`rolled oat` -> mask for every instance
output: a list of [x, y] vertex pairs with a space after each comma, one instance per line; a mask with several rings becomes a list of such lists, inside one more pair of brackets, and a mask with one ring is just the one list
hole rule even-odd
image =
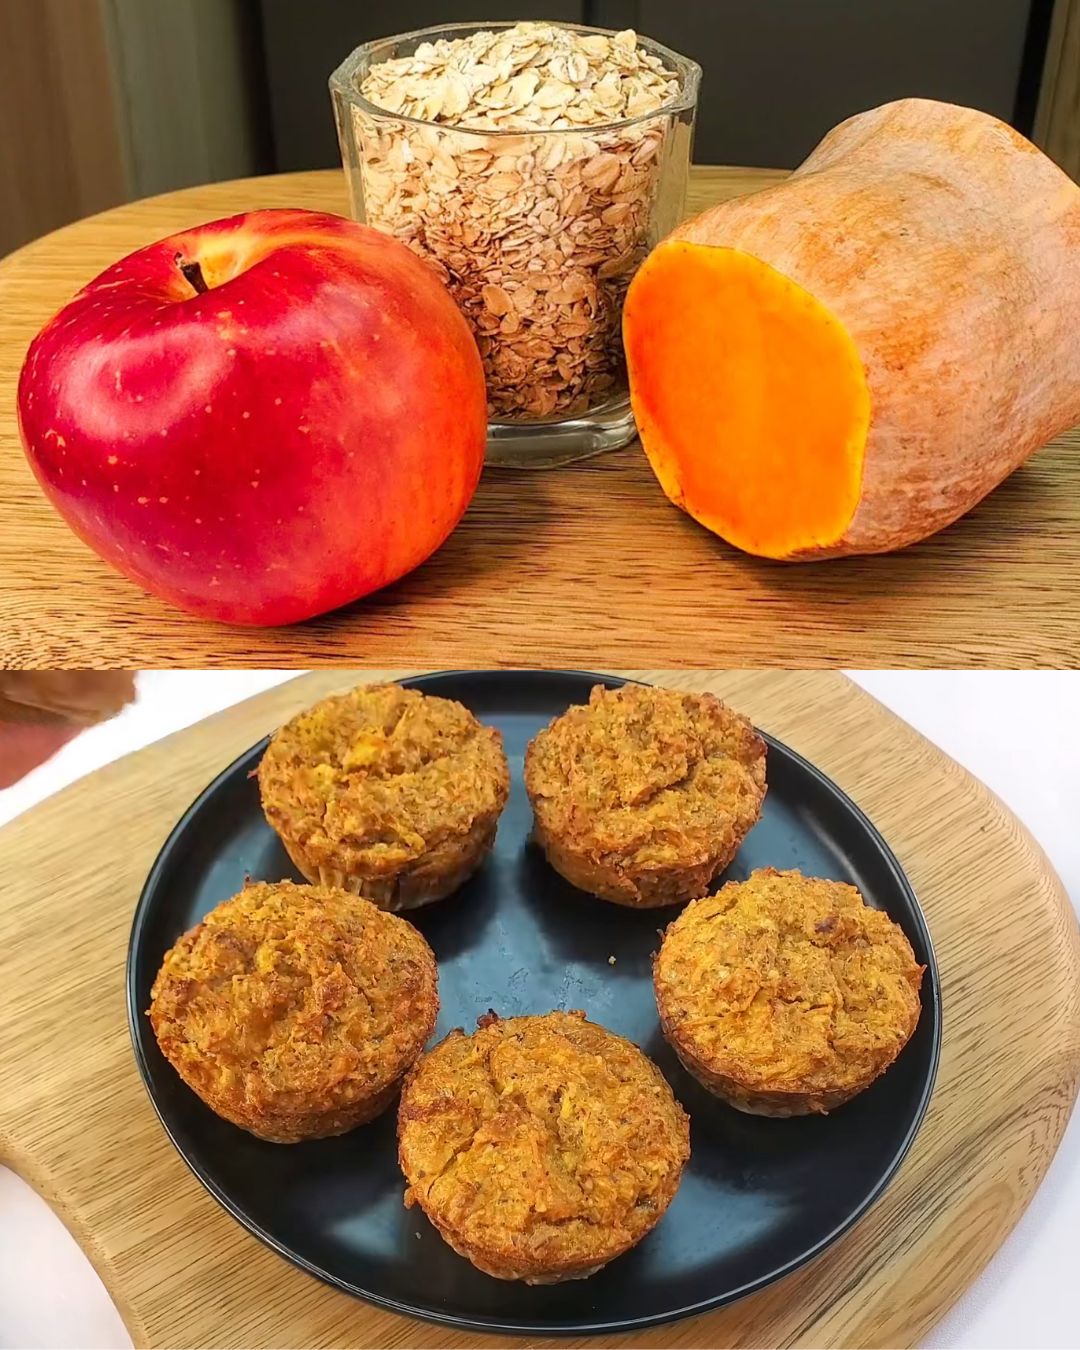
[[672, 124], [667, 116], [648, 117], [676, 97], [679, 79], [629, 31], [612, 35], [584, 33], [544, 23], [522, 23], [501, 31], [478, 31], [460, 39], [421, 43], [413, 54], [373, 65], [359, 87], [364, 99], [393, 116], [377, 116], [354, 104], [353, 129], [360, 157], [365, 215], [369, 223], [398, 235], [437, 268], [472, 325], [485, 366], [491, 416], [509, 421], [580, 414], [609, 400], [624, 382], [620, 332], [622, 302], [632, 274], [651, 245], [649, 229]]

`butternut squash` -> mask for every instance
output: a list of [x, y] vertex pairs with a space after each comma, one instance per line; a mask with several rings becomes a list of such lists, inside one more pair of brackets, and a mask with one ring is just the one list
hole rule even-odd
[[956, 520], [1048, 440], [1080, 420], [1080, 188], [1020, 134], [981, 111], [920, 99], [904, 99], [853, 117], [832, 130], [790, 178], [767, 190], [719, 204], [680, 226], [650, 253], [629, 289], [623, 316], [632, 403], [644, 449], [667, 496], [705, 526], [743, 550], [766, 557], [797, 560], [894, 550], [925, 538]]

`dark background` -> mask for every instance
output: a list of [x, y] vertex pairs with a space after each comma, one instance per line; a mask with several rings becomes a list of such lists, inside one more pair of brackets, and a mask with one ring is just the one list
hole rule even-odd
[[859, 111], [910, 94], [974, 105], [1009, 121], [1080, 179], [1080, 0], [478, 0], [0, 0], [0, 256], [69, 221], [127, 202], [189, 186], [280, 171], [335, 167], [339, 162], [327, 85], [330, 72], [362, 42], [427, 26], [543, 17], [613, 28], [632, 27], [699, 61], [704, 70], [694, 155], [698, 163], [787, 168], [796, 166], [832, 125]]
[[704, 70], [695, 149], [696, 162], [793, 168], [831, 126], [855, 112], [901, 96], [920, 95], [978, 106], [1030, 133], [1049, 24], [1050, 0], [753, 0], [486, 0], [480, 5], [441, 0], [259, 0], [274, 167], [285, 170], [332, 166], [339, 162], [326, 90], [327, 75], [353, 48], [367, 40], [430, 25], [484, 19], [549, 18], [615, 28], [632, 27], [698, 61]]

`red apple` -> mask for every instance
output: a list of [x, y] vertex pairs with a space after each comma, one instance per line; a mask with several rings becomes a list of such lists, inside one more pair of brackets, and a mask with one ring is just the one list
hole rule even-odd
[[266, 210], [209, 223], [145, 247], [113, 265], [76, 296], [34, 339], [21, 372], [18, 400], [20, 430], [28, 458], [46, 494], [81, 539], [145, 589], [197, 614], [239, 624], [272, 625], [302, 620], [366, 595], [409, 572], [439, 547], [463, 515], [481, 473], [486, 431], [484, 379], [476, 346], [463, 317], [434, 271], [398, 240], [340, 217], [301, 210]]

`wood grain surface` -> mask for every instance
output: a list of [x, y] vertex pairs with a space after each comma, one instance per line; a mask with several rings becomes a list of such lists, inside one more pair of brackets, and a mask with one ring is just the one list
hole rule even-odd
[[[658, 1346], [908, 1346], [916, 1344], [974, 1278], [1010, 1230], [1041, 1181], [1068, 1119], [1080, 1073], [1080, 934], [1064, 891], [1035, 842], [988, 790], [837, 672], [645, 672], [629, 672], [683, 688], [712, 688], [829, 773], [875, 820], [909, 873], [929, 920], [943, 981], [944, 1041], [938, 1084], [920, 1136], [889, 1191], [857, 1228], [805, 1270], [727, 1310], [631, 1336], [531, 1344]], [[53, 1204], [99, 1270], [138, 1345], [241, 1346], [259, 1345], [465, 1347], [477, 1338], [374, 1309], [299, 1273], [232, 1221], [192, 1177], [168, 1141], [142, 1089], [130, 1047], [124, 1005], [125, 952], [131, 916], [145, 875], [172, 825], [200, 789], [236, 755], [303, 705], [359, 677], [339, 669], [292, 681], [95, 773], [0, 830], [0, 946], [5, 963], [0, 1019], [0, 1154]], [[483, 1336], [483, 1345], [525, 1344]]]
[[[69, 226], [0, 261], [0, 665], [308, 666], [314, 663], [582, 664], [589, 661], [797, 666], [1080, 666], [1080, 433], [1074, 431], [1040, 453], [969, 515], [932, 540], [896, 555], [796, 565], [757, 560], [730, 548], [666, 501], [638, 445], [556, 471], [488, 470], [464, 520], [440, 552], [410, 576], [366, 600], [291, 629], [255, 630], [224, 627], [177, 612], [113, 572], [72, 535], [38, 490], [21, 452], [14, 409], [18, 372], [28, 343], [41, 324], [81, 286], [119, 256], [179, 228], [250, 208], [291, 205], [345, 211], [344, 178], [335, 170], [213, 184], [135, 203]], [[774, 171], [695, 168], [689, 208], [760, 187], [783, 176]]]

